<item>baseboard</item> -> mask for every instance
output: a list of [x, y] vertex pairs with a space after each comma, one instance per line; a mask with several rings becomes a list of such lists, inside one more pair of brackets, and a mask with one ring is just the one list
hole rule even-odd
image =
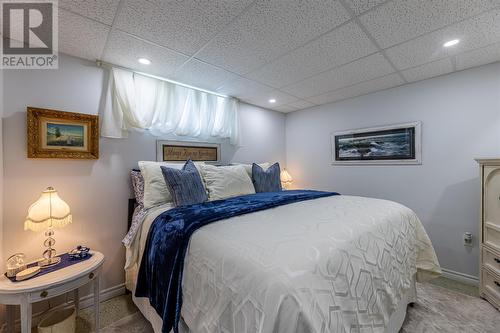
[[[125, 285], [123, 282], [122, 284], [115, 286], [106, 289], [101, 291], [100, 296], [100, 301], [103, 302], [115, 297], [126, 294], [125, 293]], [[84, 309], [93, 306], [93, 293], [86, 296], [80, 298], [80, 309]], [[72, 301], [71, 303], [67, 303], [68, 305], [73, 303]]]
[[442, 269], [442, 275], [447, 278], [467, 284], [478, 286], [479, 284], [479, 278], [475, 276], [470, 275], [443, 268]]
[[[126, 291], [124, 283], [102, 290], [100, 293], [100, 301], [103, 302], [115, 297], [125, 294]], [[60, 304], [45, 311], [43, 311], [33, 314], [32, 319], [32, 325], [35, 327], [38, 323], [47, 312], [68, 307], [74, 305], [73, 301], [69, 301]], [[80, 310], [93, 306], [93, 293], [80, 298]], [[16, 318], [15, 325], [15, 330], [20, 330], [20, 320]], [[6, 332], [6, 323], [0, 326], [0, 333]]]

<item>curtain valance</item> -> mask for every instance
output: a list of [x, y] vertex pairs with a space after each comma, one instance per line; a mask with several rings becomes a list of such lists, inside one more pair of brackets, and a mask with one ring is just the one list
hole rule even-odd
[[238, 103], [235, 99], [220, 96], [125, 70], [111, 68], [105, 106], [103, 114], [102, 136], [114, 138], [126, 138], [130, 129], [146, 130], [156, 136], [171, 134], [200, 138], [229, 138], [232, 145], [239, 145]]

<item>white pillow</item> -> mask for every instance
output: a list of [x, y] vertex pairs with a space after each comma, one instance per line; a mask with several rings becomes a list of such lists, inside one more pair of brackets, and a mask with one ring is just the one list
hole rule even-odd
[[[252, 178], [252, 165], [254, 164], [237, 164], [243, 166], [245, 169], [250, 178]], [[262, 163], [257, 163], [264, 171], [268, 169], [270, 165], [270, 163], [266, 162]]]
[[241, 195], [254, 194], [255, 190], [252, 181], [244, 167], [240, 165], [232, 166], [222, 166], [218, 167], [206, 164], [201, 166], [201, 172], [208, 191], [209, 200], [215, 200], [224, 199]]
[[[185, 163], [158, 162], [150, 161], [139, 161], [138, 164], [144, 179], [144, 208], [146, 209], [173, 201], [171, 195], [167, 187], [160, 167], [164, 166], [176, 169], [182, 169]], [[200, 172], [200, 166], [204, 163], [194, 163]]]

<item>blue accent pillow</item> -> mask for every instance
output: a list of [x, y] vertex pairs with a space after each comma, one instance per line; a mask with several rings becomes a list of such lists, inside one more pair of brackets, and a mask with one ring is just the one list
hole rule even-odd
[[253, 162], [252, 169], [252, 179], [256, 193], [265, 192], [278, 192], [282, 190], [281, 182], [280, 177], [280, 167], [278, 162], [274, 164], [264, 171], [262, 167], [254, 163]]
[[208, 200], [208, 197], [203, 185], [201, 177], [194, 163], [190, 160], [188, 160], [181, 170], [161, 166], [162, 173], [167, 187], [172, 197], [173, 202], [175, 206], [181, 206], [195, 204], [204, 202]]

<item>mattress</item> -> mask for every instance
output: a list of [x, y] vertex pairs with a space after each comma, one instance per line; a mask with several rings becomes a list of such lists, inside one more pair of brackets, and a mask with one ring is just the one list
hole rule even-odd
[[[430, 241], [415, 213], [406, 207], [390, 201], [350, 196], [336, 196], [291, 204], [224, 220], [206, 226], [193, 233], [184, 266], [182, 315], [186, 332], [335, 332], [352, 331], [391, 332], [401, 326], [407, 302], [414, 299], [414, 277], [421, 281], [440, 275], [440, 268]], [[149, 229], [155, 218], [168, 207], [157, 207], [148, 213], [137, 236], [127, 250], [127, 288], [134, 291], [137, 271]], [[161, 319], [148, 304], [147, 299], [133, 299], [157, 331], [161, 326]]]

